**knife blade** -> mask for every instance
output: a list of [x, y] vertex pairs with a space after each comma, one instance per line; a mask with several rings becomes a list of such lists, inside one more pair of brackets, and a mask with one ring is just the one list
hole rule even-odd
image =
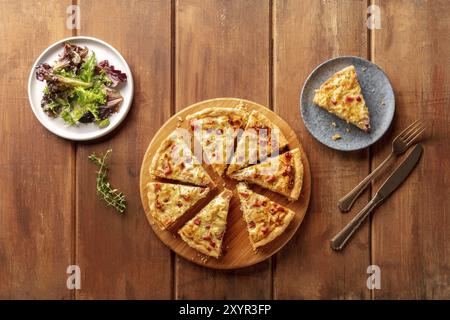
[[380, 188], [377, 192], [382, 199], [386, 198], [401, 185], [403, 181], [407, 178], [410, 173], [414, 168], [420, 158], [423, 151], [423, 148], [421, 144], [417, 144], [406, 158], [401, 163], [387, 179]]
[[413, 149], [401, 163], [386, 180], [369, 203], [331, 240], [330, 244], [332, 249], [336, 250], [340, 250], [344, 247], [346, 243], [374, 208], [381, 202], [391, 195], [406, 179], [415, 167], [419, 160], [423, 152], [423, 148], [421, 144], [417, 144]]

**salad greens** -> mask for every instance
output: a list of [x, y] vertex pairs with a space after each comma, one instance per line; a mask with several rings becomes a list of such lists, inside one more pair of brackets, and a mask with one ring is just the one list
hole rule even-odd
[[40, 81], [46, 81], [46, 85], [41, 103], [43, 110], [51, 117], [60, 117], [69, 125], [76, 125], [80, 123], [95, 123], [101, 128], [109, 126], [109, 117], [118, 110], [123, 99], [116, 87], [127, 80], [126, 74], [116, 69], [105, 60], [98, 63], [94, 52], [90, 53], [87, 47], [83, 48], [69, 43], [65, 43], [63, 52], [53, 66], [45, 63], [36, 67], [36, 78]]

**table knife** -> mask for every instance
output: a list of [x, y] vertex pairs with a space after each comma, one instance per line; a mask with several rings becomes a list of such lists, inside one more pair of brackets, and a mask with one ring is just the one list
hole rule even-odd
[[408, 176], [418, 162], [423, 151], [423, 148], [421, 144], [417, 144], [409, 154], [387, 179], [376, 193], [372, 200], [341, 230], [331, 241], [331, 248], [335, 250], [341, 250], [346, 243], [376, 206], [391, 195], [393, 191], [395, 191]]

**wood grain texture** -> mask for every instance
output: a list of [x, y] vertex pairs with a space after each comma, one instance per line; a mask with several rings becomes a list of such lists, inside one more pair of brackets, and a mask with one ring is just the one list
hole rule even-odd
[[[133, 299], [170, 298], [172, 284], [171, 259], [169, 250], [158, 240], [147, 223], [139, 198], [139, 168], [147, 145], [156, 131], [169, 118], [171, 90], [170, 80], [171, 68], [170, 64], [171, 48], [170, 44], [171, 30], [170, 20], [171, 14], [169, 1], [128, 1], [124, 1], [80, 1], [82, 20], [80, 34], [98, 37], [118, 49], [127, 61], [132, 71], [135, 83], [135, 91], [133, 104], [127, 118], [115, 133], [100, 142], [78, 145], [77, 154], [77, 216], [78, 222], [77, 261], [82, 271], [82, 288], [77, 294], [77, 298], [85, 299], [100, 298], [122, 298]], [[112, 147], [111, 166], [111, 182], [127, 195], [128, 207], [126, 214], [120, 215], [110, 208], [106, 208], [95, 193], [95, 168], [88, 160], [88, 155], [92, 152], [100, 153], [105, 151]], [[97, 14], [104, 11], [107, 7], [107, 14]]]
[[[424, 153], [420, 162], [408, 179], [387, 202], [377, 209], [373, 217], [372, 232], [372, 261], [381, 267], [381, 289], [375, 292], [375, 299], [448, 299], [450, 295], [450, 280], [449, 213], [450, 149], [448, 141], [450, 116], [450, 43], [449, 38], [450, 30], [449, 1], [375, 1], [381, 8], [382, 29], [373, 31], [374, 44], [373, 51], [373, 60], [384, 69], [392, 82], [396, 95], [396, 115], [392, 129], [392, 134], [374, 148], [373, 167], [385, 158], [390, 150], [390, 138], [397, 134], [410, 123], [419, 118], [429, 121], [430, 127], [428, 137], [424, 144]], [[380, 180], [374, 186], [374, 192], [380, 187]]]
[[[283, 248], [296, 232], [304, 218], [309, 203], [311, 183], [311, 179], [308, 160], [295, 134], [285, 121], [266, 107], [247, 100], [228, 98], [217, 98], [200, 102], [183, 109], [166, 122], [157, 133], [147, 149], [141, 168], [140, 183], [141, 200], [148, 219], [154, 231], [163, 242], [180, 256], [191, 262], [207, 267], [217, 269], [236, 269], [251, 266], [267, 259]], [[255, 252], [249, 240], [247, 228], [243, 219], [236, 187], [237, 181], [224, 176], [220, 176], [213, 172], [212, 168], [203, 162], [203, 166], [210, 172], [215, 185], [203, 201], [191, 211], [184, 214], [175, 225], [167, 230], [161, 230], [154, 218], [148, 204], [148, 183], [161, 180], [152, 178], [149, 169], [153, 159], [159, 147], [168, 136], [178, 129], [190, 132], [188, 120], [180, 122], [179, 119], [184, 119], [189, 115], [211, 107], [236, 108], [240, 103], [244, 103], [248, 111], [256, 110], [264, 115], [280, 128], [287, 140], [289, 151], [299, 147], [303, 166], [303, 183], [300, 198], [296, 201], [289, 201], [286, 197], [263, 188], [250, 185], [251, 189], [275, 202], [284, 206], [295, 212], [294, 217], [284, 232], [270, 243]], [[234, 193], [231, 200], [227, 220], [227, 226], [223, 243], [223, 254], [219, 259], [211, 258], [200, 254], [189, 246], [177, 235], [177, 231], [202, 208], [218, 194], [226, 188]]]
[[[176, 52], [175, 102], [178, 110], [198, 101], [218, 97], [236, 97], [248, 99], [269, 106], [269, 2], [256, 0], [248, 1], [212, 1], [190, 0], [176, 2], [176, 32], [175, 36]], [[212, 271], [195, 265], [177, 257], [175, 285], [175, 297], [179, 299], [195, 298], [218, 299], [222, 298], [233, 299], [267, 299], [271, 297], [271, 266], [269, 260], [253, 267], [235, 271]]]
[[[285, 249], [278, 254], [274, 266], [274, 299], [353, 299], [370, 298], [370, 293], [366, 287], [366, 269], [369, 264], [369, 237], [367, 224], [362, 227], [343, 252], [333, 252], [328, 242], [352, 217], [368, 198], [367, 193], [360, 198], [350, 214], [341, 214], [337, 207], [337, 200], [352, 188], [368, 174], [368, 151], [350, 153], [336, 152], [317, 142], [307, 131], [302, 122], [300, 114], [299, 98], [302, 85], [309, 74], [318, 64], [327, 59], [341, 55], [353, 55], [366, 57], [367, 49], [367, 40], [365, 24], [366, 1], [292, 1], [274, 0], [274, 109], [280, 116], [284, 117], [296, 132], [303, 145], [310, 161], [312, 178], [312, 192], [309, 210], [301, 229]], [[330, 123], [330, 137], [333, 131]]]
[[[66, 8], [71, 1], [52, 1], [41, 6], [39, 15], [36, 14], [36, 1], [2, 1], [0, 13], [0, 38], [3, 44], [0, 48], [0, 62], [3, 82], [0, 91], [0, 143], [2, 150], [0, 154], [0, 299], [70, 299], [74, 293], [66, 288], [66, 269], [72, 262], [73, 239], [72, 235], [73, 209], [72, 204], [73, 186], [74, 154], [72, 144], [51, 134], [36, 119], [29, 105], [27, 91], [28, 77], [35, 60], [46, 47], [63, 37], [70, 36], [72, 31], [65, 29], [66, 17]], [[30, 42], [31, 38], [40, 40]]]

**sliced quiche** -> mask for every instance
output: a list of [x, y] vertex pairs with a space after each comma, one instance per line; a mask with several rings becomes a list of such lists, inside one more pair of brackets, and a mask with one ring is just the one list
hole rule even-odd
[[247, 111], [240, 107], [233, 108], [221, 107], [211, 107], [186, 117], [195, 136], [200, 143], [206, 157], [211, 166], [219, 175], [223, 174], [227, 166], [228, 161], [232, 153], [234, 145], [234, 141], [241, 127], [244, 127], [248, 117]]
[[322, 84], [319, 89], [315, 90], [315, 95], [313, 101], [314, 103], [340, 118], [356, 126], [366, 132], [370, 132], [370, 122], [369, 111], [364, 99], [354, 66], [349, 66], [336, 73]]
[[261, 163], [240, 170], [229, 175], [232, 178], [241, 181], [245, 181], [256, 184], [285, 196], [290, 200], [297, 200], [301, 191], [303, 180], [303, 167], [300, 155], [300, 150], [296, 148], [275, 157], [269, 158]]
[[179, 181], [193, 184], [201, 186], [213, 185], [211, 178], [202, 166], [194, 156], [181, 131], [176, 130], [165, 140], [164, 140], [154, 156], [150, 169], [150, 174], [156, 177]]
[[170, 227], [174, 223], [200, 200], [204, 198], [208, 193], [210, 189], [201, 187], [158, 182], [152, 182], [148, 184], [148, 201], [151, 215], [157, 222], [160, 228], [164, 230]]
[[232, 192], [226, 188], [208, 204], [196, 215], [181, 228], [178, 232], [181, 237], [189, 246], [206, 255], [217, 258], [221, 255], [223, 238], [226, 228], [229, 205], [232, 196]]
[[264, 159], [273, 153], [278, 152], [288, 144], [287, 139], [278, 127], [264, 115], [260, 112], [254, 110], [251, 113], [244, 131], [240, 138], [234, 155], [227, 170], [228, 175], [251, 164], [254, 164]]
[[256, 193], [249, 189], [245, 183], [238, 183], [237, 188], [240, 201], [240, 205], [244, 220], [246, 221], [250, 241], [254, 249], [265, 245], [273, 240], [283, 233], [292, 220], [295, 215], [294, 212], [272, 201], [266, 197]]

